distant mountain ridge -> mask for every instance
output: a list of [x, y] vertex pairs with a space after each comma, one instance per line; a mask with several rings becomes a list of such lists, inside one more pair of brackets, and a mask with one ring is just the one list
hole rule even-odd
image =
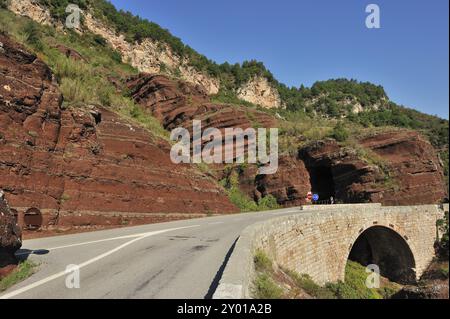
[[65, 9], [70, 4], [77, 4], [83, 11], [82, 27], [80, 31], [87, 31], [97, 34], [99, 41], [106, 41], [121, 54], [123, 61], [131, 64], [142, 72], [155, 73], [162, 73], [204, 86], [210, 95], [216, 95], [221, 101], [230, 102], [235, 98], [266, 108], [286, 108], [293, 111], [301, 110], [323, 114], [334, 117], [360, 113], [364, 111], [376, 110], [396, 107], [389, 100], [382, 87], [368, 83], [360, 83], [354, 80], [340, 79], [315, 83], [311, 88], [299, 87], [290, 88], [278, 81], [262, 62], [253, 60], [233, 65], [228, 63], [218, 64], [183, 43], [181, 39], [177, 38], [154, 22], [150, 22], [131, 13], [116, 9], [112, 4], [105, 0], [1, 0], [4, 6], [8, 6], [15, 14], [25, 15], [40, 23], [57, 25], [61, 27], [67, 15]]

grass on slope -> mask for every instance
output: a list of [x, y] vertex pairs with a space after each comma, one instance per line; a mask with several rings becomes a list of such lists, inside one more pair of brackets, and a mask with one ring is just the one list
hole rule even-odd
[[386, 279], [382, 279], [381, 286], [380, 288], [367, 288], [365, 283], [368, 275], [365, 267], [353, 261], [349, 261], [346, 266], [345, 281], [327, 285], [327, 289], [333, 292], [338, 299], [388, 299], [401, 289], [400, 285], [390, 282]]
[[[64, 107], [81, 107], [85, 105], [101, 105], [110, 108], [128, 119], [140, 124], [151, 131], [155, 135], [162, 138], [168, 139], [168, 134], [156, 119], [136, 105], [133, 101], [111, 83], [110, 79], [120, 79], [137, 73], [136, 69], [127, 64], [121, 62], [120, 54], [104, 43], [98, 40], [96, 35], [90, 34], [81, 35], [69, 30], [64, 34], [57, 31], [52, 27], [40, 25], [27, 18], [19, 17], [5, 9], [0, 9], [1, 31], [5, 32], [24, 45], [46, 63], [52, 70], [58, 82], [64, 98]], [[62, 54], [55, 46], [62, 45], [75, 50], [82, 55], [85, 61], [81, 60], [77, 61]]]
[[34, 272], [37, 265], [31, 261], [30, 260], [26, 260], [26, 261], [20, 263], [16, 269], [10, 274], [0, 280], [0, 292], [2, 292], [6, 290], [16, 284], [26, 279], [31, 276]]
[[266, 196], [257, 202], [256, 202], [246, 195], [239, 187], [239, 180], [238, 173], [230, 167], [229, 168], [230, 172], [227, 178], [223, 179], [220, 183], [226, 191], [229, 198], [231, 202], [235, 205], [243, 212], [250, 212], [261, 211], [274, 210], [280, 208], [275, 197], [271, 195]]
[[322, 286], [316, 284], [307, 274], [299, 274], [294, 271], [275, 266], [273, 262], [262, 250], [255, 252], [254, 261], [255, 268], [257, 275], [253, 283], [253, 294], [256, 299], [300, 299], [304, 297], [318, 299], [388, 299], [402, 288], [400, 285], [390, 282], [386, 279], [382, 279], [381, 287], [377, 289], [368, 289], [365, 283], [368, 275], [365, 267], [355, 262], [348, 261], [345, 274], [345, 282], [332, 283]]

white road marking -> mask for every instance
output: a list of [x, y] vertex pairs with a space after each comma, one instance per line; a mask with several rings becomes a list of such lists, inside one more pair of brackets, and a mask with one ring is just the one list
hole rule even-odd
[[27, 252], [17, 253], [16, 256], [27, 255], [44, 250], [52, 251], [66, 248], [70, 248], [80, 246], [93, 244], [110, 241], [140, 237], [144, 236], [149, 233], [141, 233], [139, 234], [129, 235], [125, 236], [110, 238], [100, 240], [84, 242], [80, 243], [62, 246], [58, 246], [56, 247], [43, 249], [33, 250], [31, 252]]
[[[78, 265], [79, 269], [83, 268], [104, 258], [109, 256], [122, 249], [138, 241], [146, 238], [152, 236], [172, 231], [190, 228], [197, 227], [201, 227], [199, 225], [177, 228], [168, 229], [164, 230], [145, 233], [138, 235], [134, 235], [133, 237], [140, 236], [113, 249], [83, 263]], [[54, 280], [67, 275], [66, 270], [60, 272], [24, 287], [10, 293], [0, 296], [0, 299], [8, 299], [40, 286]], [[130, 236], [125, 236], [120, 238], [132, 238], [130, 234]], [[63, 247], [73, 247], [69, 245], [70, 246], [60, 246]], [[73, 246], [79, 246], [80, 244], [76, 244]], [[103, 242], [101, 241], [95, 241], [98, 242]], [[108, 240], [113, 240], [112, 238]], [[83, 244], [87, 243], [82, 243]]]

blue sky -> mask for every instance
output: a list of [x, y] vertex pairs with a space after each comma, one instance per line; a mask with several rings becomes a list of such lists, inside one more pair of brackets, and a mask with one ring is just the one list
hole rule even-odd
[[[128, 10], [161, 25], [196, 50], [219, 63], [227, 61], [233, 63], [251, 59], [262, 60], [279, 81], [291, 86], [312, 85], [315, 81], [341, 77], [353, 78], [383, 85], [392, 101], [432, 114], [436, 114], [448, 119], [449, 111], [449, 0], [339, 0], [194, 0], [190, 1], [180, 0], [111, 0], [117, 8]], [[366, 14], [365, 9], [369, 3], [379, 4], [381, 12], [381, 29], [367, 29], [365, 25]]]

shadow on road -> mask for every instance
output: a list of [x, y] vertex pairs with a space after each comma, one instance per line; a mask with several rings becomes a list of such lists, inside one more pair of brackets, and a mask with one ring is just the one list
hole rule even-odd
[[207, 293], [204, 298], [205, 299], [212, 299], [213, 295], [217, 288], [225, 268], [234, 250], [236, 244], [239, 238], [239, 236], [234, 242], [227, 253], [225, 257], [224, 261], [216, 274], [212, 283], [209, 288]]
[[51, 251], [44, 249], [33, 250], [25, 249], [19, 249], [15, 254], [18, 260], [23, 261], [27, 259], [31, 255], [45, 255], [49, 253]]

